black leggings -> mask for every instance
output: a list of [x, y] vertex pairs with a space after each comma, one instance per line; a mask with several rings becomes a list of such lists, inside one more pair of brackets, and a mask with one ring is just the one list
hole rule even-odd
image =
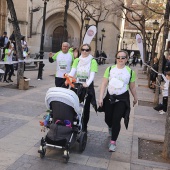
[[113, 104], [112, 103], [111, 105], [109, 100], [106, 100], [105, 107], [105, 121], [109, 128], [112, 128], [112, 133], [111, 140], [116, 141], [118, 137], [121, 127], [121, 120], [126, 110], [126, 106], [125, 102], [120, 101]]
[[13, 64], [9, 65], [10, 64], [5, 64], [5, 68], [4, 81], [6, 81], [7, 74], [9, 73], [9, 75], [8, 79], [10, 80], [13, 73], [14, 73], [14, 69]]

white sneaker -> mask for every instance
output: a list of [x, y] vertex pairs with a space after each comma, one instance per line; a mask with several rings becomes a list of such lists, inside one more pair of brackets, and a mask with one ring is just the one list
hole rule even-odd
[[160, 115], [167, 113], [162, 110], [161, 111], [160, 109], [159, 114], [162, 114]]
[[116, 150], [116, 145], [114, 144], [110, 144], [109, 151], [110, 152], [115, 152]]

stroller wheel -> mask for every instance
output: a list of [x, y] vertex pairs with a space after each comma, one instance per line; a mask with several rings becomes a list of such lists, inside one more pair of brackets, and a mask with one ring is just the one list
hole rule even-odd
[[39, 154], [40, 152], [40, 158], [44, 158], [44, 157], [46, 153], [46, 148], [43, 148], [41, 145], [40, 148], [38, 151]]
[[85, 149], [87, 141], [87, 133], [86, 132], [82, 132], [80, 136], [79, 143], [79, 152], [83, 152]]
[[70, 151], [66, 150], [64, 152], [63, 159], [64, 157], [67, 164], [68, 162], [70, 157], [69, 156], [69, 152]]

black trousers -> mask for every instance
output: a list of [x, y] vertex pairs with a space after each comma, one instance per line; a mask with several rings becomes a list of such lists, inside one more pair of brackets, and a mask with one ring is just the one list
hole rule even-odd
[[168, 96], [164, 96], [166, 97], [163, 97], [163, 111], [166, 112], [167, 110], [168, 98]]
[[111, 140], [116, 141], [118, 137], [121, 127], [121, 120], [124, 115], [124, 114], [126, 110], [126, 106], [125, 102], [119, 101], [113, 104], [112, 103], [111, 105], [109, 100], [106, 100], [105, 103], [105, 121], [109, 128], [112, 128], [112, 133]]
[[4, 81], [6, 81], [7, 74], [9, 73], [9, 76], [8, 78], [10, 81], [12, 74], [13, 76], [14, 70], [13, 64], [8, 65], [10, 64], [5, 64], [5, 68]]

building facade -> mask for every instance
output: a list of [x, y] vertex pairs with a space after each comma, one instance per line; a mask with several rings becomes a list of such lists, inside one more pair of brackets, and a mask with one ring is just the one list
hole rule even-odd
[[[41, 34], [42, 27], [43, 21], [43, 14], [44, 0], [13, 0], [16, 12], [20, 27], [21, 34], [26, 36], [26, 39], [31, 52], [32, 53], [39, 53], [40, 48]], [[62, 42], [63, 32], [63, 26], [65, 1], [61, 0], [49, 0], [47, 2], [45, 26], [44, 45], [44, 51], [49, 52], [51, 51], [56, 52], [60, 47]], [[97, 50], [100, 51], [101, 49], [101, 42], [99, 39], [102, 35], [101, 31], [104, 27], [105, 31], [105, 36], [103, 40], [102, 49], [108, 57], [108, 61], [110, 62], [114, 61], [114, 58], [118, 48], [118, 43], [117, 36], [120, 34], [122, 21], [115, 16], [117, 15], [109, 14], [104, 21], [100, 22], [98, 28], [97, 32], [98, 36], [97, 45], [98, 43]], [[79, 47], [80, 43], [80, 39], [81, 19], [81, 14], [78, 10], [73, 3], [70, 3], [68, 11], [67, 27], [68, 37], [68, 41], [72, 46]], [[9, 36], [13, 30], [12, 24], [7, 20], [11, 17], [8, 11], [6, 19], [6, 24], [5, 29], [1, 27], [1, 31], [6, 29]], [[92, 41], [91, 45], [93, 50], [92, 52], [94, 55], [95, 47], [95, 41]], [[96, 24], [91, 19], [89, 25]], [[83, 30], [83, 35], [85, 32], [85, 27]]]
[[5, 30], [6, 32], [6, 26], [7, 12], [7, 6], [6, 1], [2, 0], [0, 0], [0, 35], [2, 35]]

